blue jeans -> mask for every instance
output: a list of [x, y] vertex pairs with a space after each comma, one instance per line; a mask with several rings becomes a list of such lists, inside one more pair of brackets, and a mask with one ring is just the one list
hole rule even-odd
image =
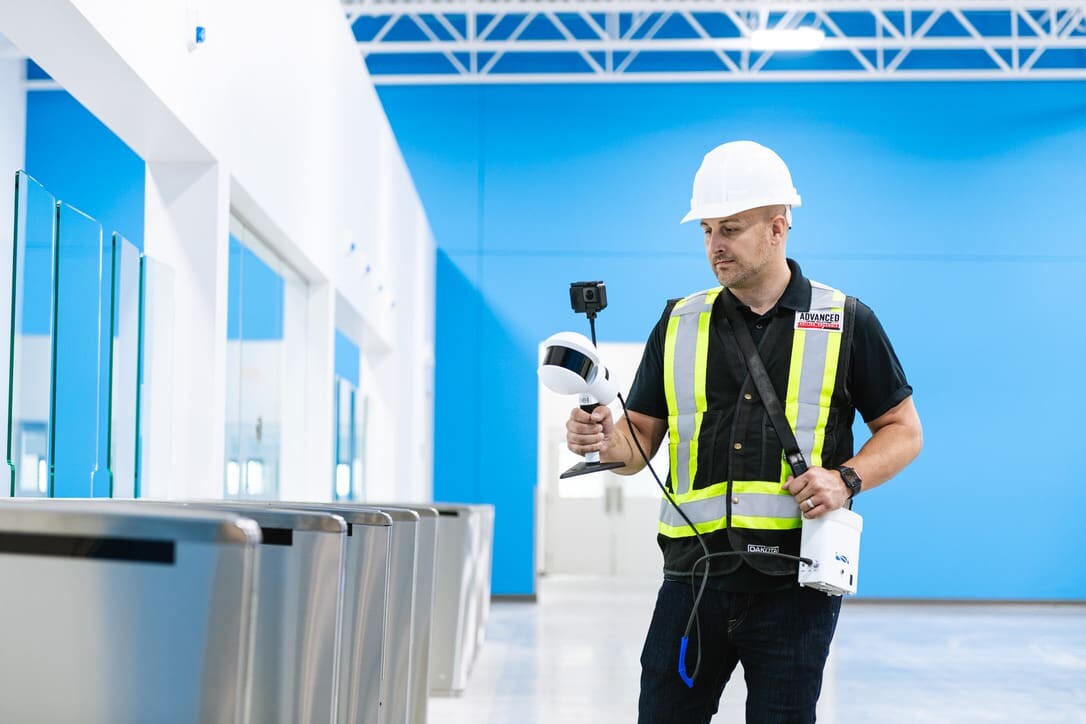
[[[839, 615], [841, 597], [832, 597], [815, 590], [796, 586], [783, 591], [764, 593], [737, 593], [707, 589], [699, 606], [701, 653], [700, 669], [693, 688], [688, 688], [677, 673], [681, 638], [694, 601], [690, 584], [664, 580], [641, 657], [642, 671], [638, 724], [708, 724], [715, 713], [724, 687], [738, 662], [742, 663], [747, 687], [746, 718], [748, 724], [804, 724], [815, 721], [815, 708], [821, 688], [823, 669]], [[687, 675], [693, 674], [697, 652], [697, 626], [691, 631], [686, 660]]]

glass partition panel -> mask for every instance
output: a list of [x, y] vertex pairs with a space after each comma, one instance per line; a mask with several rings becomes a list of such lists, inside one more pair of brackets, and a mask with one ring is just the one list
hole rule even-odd
[[84, 497], [109, 494], [109, 473], [104, 450], [103, 395], [101, 369], [103, 356], [109, 356], [102, 329], [103, 287], [104, 271], [112, 268], [112, 246], [103, 247], [102, 228], [96, 220], [62, 202], [58, 204], [56, 230], [56, 294], [54, 312], [53, 386], [51, 396], [50, 470], [53, 477], [53, 495], [57, 497]]
[[[283, 363], [283, 278], [233, 233], [230, 238], [230, 266], [229, 270], [226, 417], [226, 452], [225, 493], [230, 496], [265, 498], [278, 498], [282, 395], [281, 382]], [[254, 243], [245, 227], [239, 233], [250, 243]]]
[[333, 476], [333, 495], [335, 500], [353, 500], [352, 468], [355, 437], [354, 436], [354, 418], [355, 388], [348, 380], [337, 376], [335, 380], [334, 400], [335, 404], [335, 456]]
[[237, 430], [239, 458], [242, 462], [241, 493], [250, 497], [277, 498], [279, 491], [280, 454], [282, 421], [283, 327], [284, 286], [282, 277], [249, 249], [242, 247], [240, 267], [241, 278], [239, 341], [240, 384], [238, 392], [238, 421]]
[[[170, 266], [151, 257], [145, 256], [140, 258], [141, 277], [140, 300], [139, 383], [136, 458], [133, 497], [171, 498], [169, 469], [172, 452], [172, 404], [169, 398], [174, 362], [173, 350], [175, 311], [174, 272]], [[149, 433], [152, 427], [160, 433], [152, 438]]]
[[54, 246], [56, 214], [56, 199], [31, 177], [20, 171], [16, 177], [14, 242], [13, 247], [9, 352], [7, 461], [10, 473], [10, 496], [46, 496], [51, 494], [48, 461], [50, 396], [52, 357], [52, 304], [55, 285]]
[[307, 286], [304, 281], [239, 218], [231, 216], [229, 268], [224, 491], [227, 496], [278, 499], [283, 475], [304, 476], [307, 453], [305, 449], [305, 351]]
[[109, 373], [109, 416], [107, 449], [112, 482], [111, 497], [127, 498], [136, 496], [137, 433], [139, 381], [138, 377], [140, 337], [140, 278], [141, 272], [140, 253], [134, 244], [115, 232], [112, 239], [113, 259], [112, 268], [110, 330], [109, 338], [112, 364]]
[[365, 500], [365, 488], [366, 484], [365, 467], [365, 454], [367, 437], [369, 402], [369, 397], [355, 390], [354, 437], [353, 453], [351, 463], [353, 500]]
[[225, 394], [225, 467], [224, 480], [226, 497], [242, 496], [242, 463], [239, 428], [241, 421], [241, 359], [242, 345], [241, 335], [242, 269], [244, 248], [232, 232], [230, 236], [228, 265], [227, 336]]

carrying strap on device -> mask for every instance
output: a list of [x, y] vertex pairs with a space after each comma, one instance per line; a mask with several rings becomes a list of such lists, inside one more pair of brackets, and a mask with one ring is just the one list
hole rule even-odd
[[[747, 325], [741, 318], [728, 293], [722, 293], [720, 297], [727, 319], [744, 357], [751, 377], [784, 451], [785, 458], [796, 478], [808, 470], [807, 462], [788, 421]], [[851, 318], [855, 305], [855, 297], [846, 297], [847, 317]], [[847, 334], [843, 353], [848, 355], [852, 334]], [[852, 502], [850, 498], [849, 503], [850, 509]]]

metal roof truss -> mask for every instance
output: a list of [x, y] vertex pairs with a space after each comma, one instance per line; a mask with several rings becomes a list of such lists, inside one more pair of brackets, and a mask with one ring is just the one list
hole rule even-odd
[[[345, 0], [344, 10], [374, 81], [379, 84], [455, 84], [506, 83], [887, 80], [1086, 79], [1086, 2], [1049, 2], [960, 0], [940, 2], [869, 0], [865, 2], [831, 0]], [[759, 29], [793, 29], [802, 27], [820, 28], [826, 36], [821, 48], [811, 51], [753, 50], [751, 34]]]

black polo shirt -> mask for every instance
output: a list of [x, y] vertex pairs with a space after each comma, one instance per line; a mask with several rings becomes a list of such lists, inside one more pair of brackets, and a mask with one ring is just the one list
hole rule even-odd
[[[846, 385], [853, 406], [867, 423], [878, 418], [912, 394], [899, 361], [883, 328], [870, 308], [858, 301], [856, 307], [853, 338]], [[627, 400], [628, 409], [665, 421], [668, 414], [663, 378], [663, 355], [667, 324], [672, 307], [679, 300], [670, 300], [646, 343], [642, 359]], [[789, 284], [775, 306], [764, 315], [758, 315], [731, 296], [746, 321], [756, 344], [760, 342], [772, 318], [810, 309], [811, 288], [796, 262], [789, 259], [788, 264], [792, 274]], [[778, 589], [795, 585], [794, 578], [783, 582], [780, 577], [760, 573], [744, 563], [736, 572], [711, 577], [709, 586], [727, 590], [752, 592]], [[727, 335], [712, 334], [709, 341], [707, 365], [706, 394], [711, 406], [714, 400], [733, 400], [738, 391], [737, 383], [711, 371], [725, 368], [720, 356], [724, 353], [718, 341]], [[719, 303], [712, 309], [711, 324], [723, 328], [729, 323]], [[852, 420], [851, 414], [843, 424], [850, 429]]]

